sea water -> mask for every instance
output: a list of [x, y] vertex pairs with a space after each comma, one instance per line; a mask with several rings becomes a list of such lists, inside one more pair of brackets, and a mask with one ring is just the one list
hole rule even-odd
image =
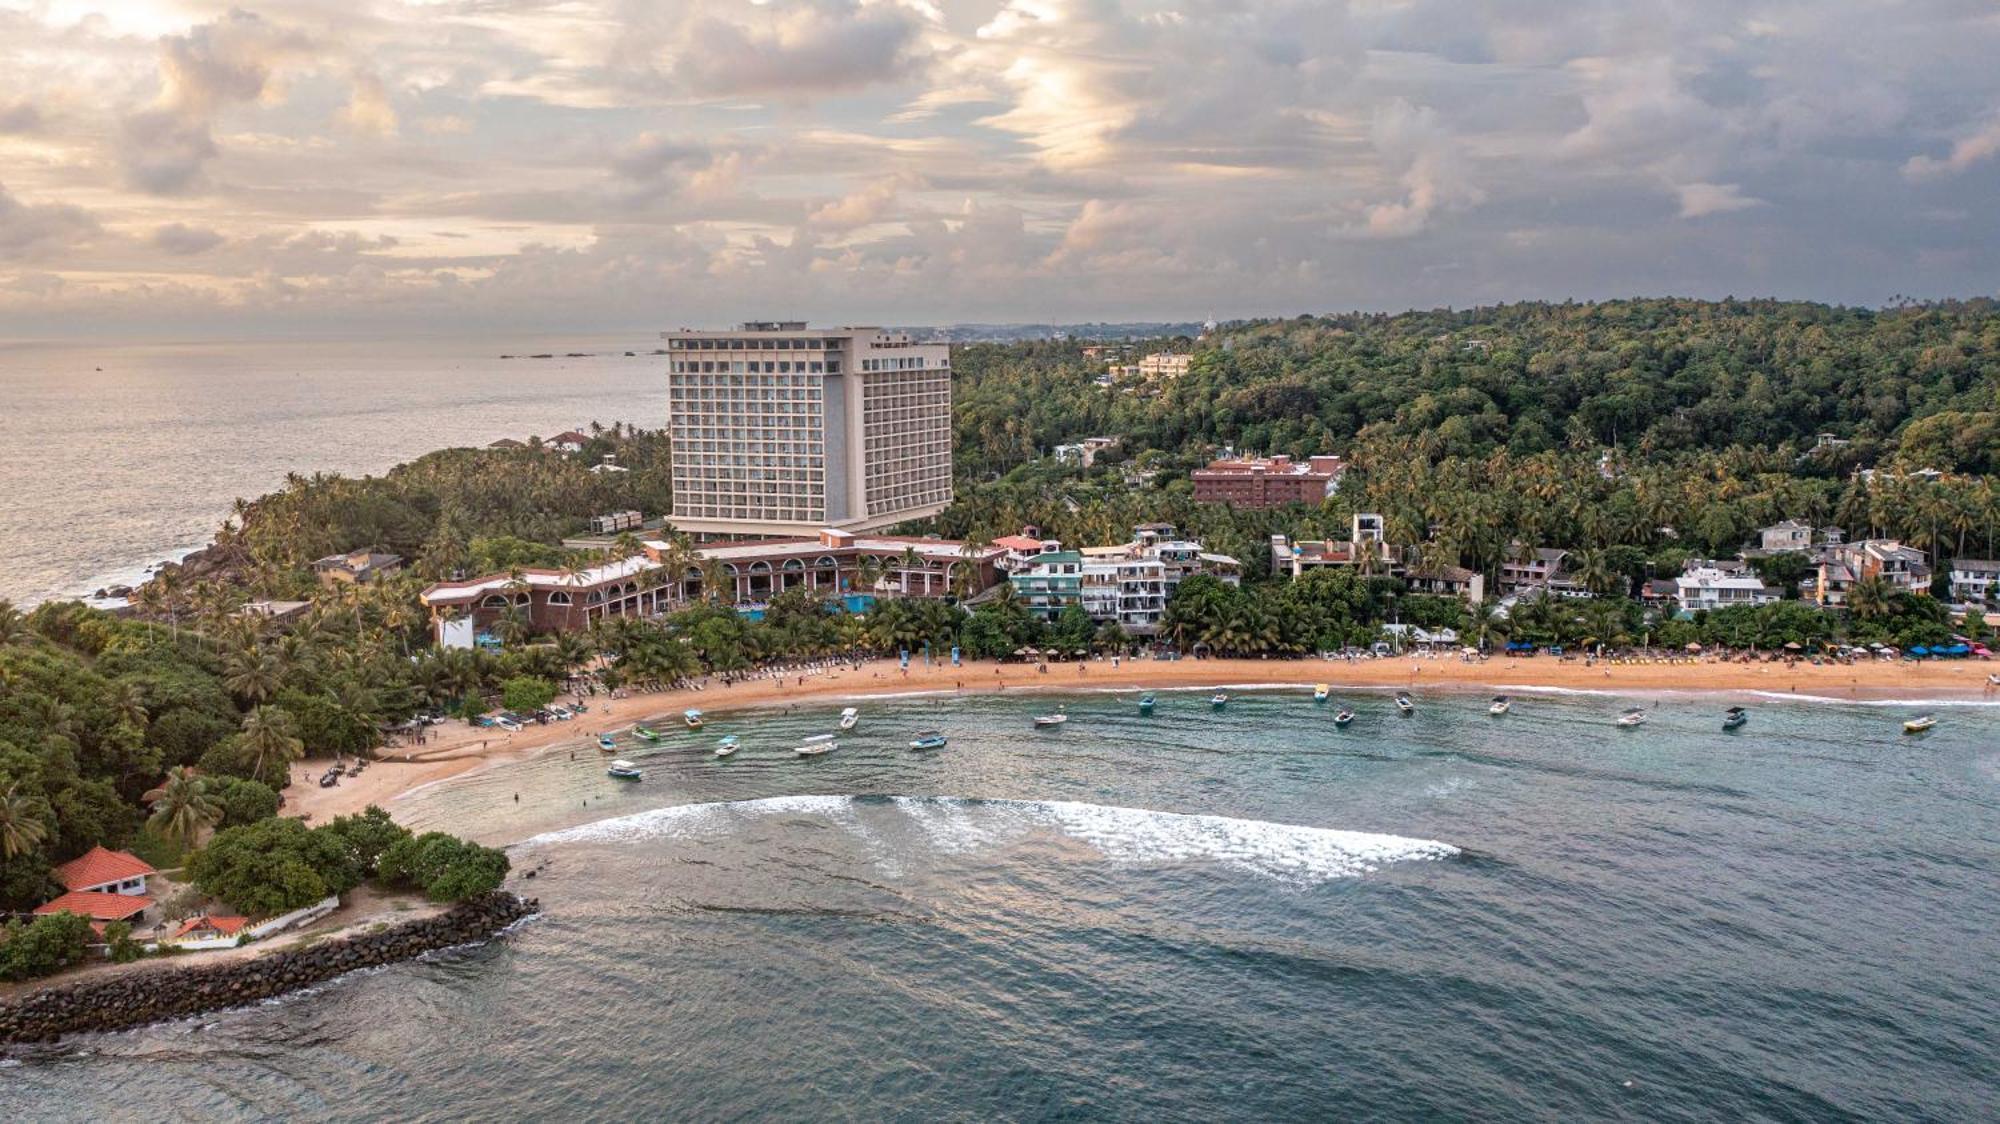
[[[1062, 730], [1032, 729], [1046, 696], [861, 701], [861, 724], [825, 759], [794, 758], [800, 738], [833, 731], [842, 699], [734, 711], [712, 698], [707, 728], [619, 749], [647, 772], [640, 784], [613, 782], [584, 727], [573, 746], [434, 786], [396, 803], [406, 821], [511, 842], [518, 887], [544, 910], [506, 939], [345, 980], [283, 1003], [18, 1052], [0, 1075], [0, 1119], [135, 1119], [165, 1105], [199, 1119], [925, 1120], [1980, 1120], [2000, 1113], [2000, 974], [2000, 707], [1954, 705], [1928, 737], [1904, 738], [1897, 709], [1704, 696], [1524, 697], [1497, 719], [1477, 694], [1420, 692], [1408, 719], [1378, 692], [1338, 691], [1320, 707], [1302, 690], [1239, 693], [1218, 713], [1199, 694], [1162, 692], [1155, 716], [1139, 717], [1134, 695], [1070, 693]], [[947, 749], [908, 751], [919, 728], [944, 730]], [[1624, 705], [1654, 707], [1646, 727], [1612, 725]], [[1719, 730], [1730, 703], [1754, 707], [1743, 732]], [[711, 755], [725, 733], [744, 741], [728, 761]], [[1345, 730], [1330, 721], [1343, 703], [1359, 713]]]

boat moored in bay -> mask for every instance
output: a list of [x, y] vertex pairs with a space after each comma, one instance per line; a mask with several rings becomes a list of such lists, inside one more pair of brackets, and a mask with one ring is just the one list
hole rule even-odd
[[690, 729], [700, 729], [705, 723], [705, 716], [701, 710], [691, 708], [684, 711], [684, 719], [686, 726]]
[[1138, 707], [1140, 715], [1150, 715], [1155, 712], [1156, 698], [1153, 693], [1149, 692], [1141, 696], [1138, 702]]
[[740, 747], [740, 741], [738, 735], [727, 735], [720, 740], [714, 752], [715, 756], [719, 758], [726, 758], [737, 752]]
[[839, 720], [839, 728], [843, 731], [852, 730], [858, 724], [859, 716], [858, 707], [846, 707], [841, 712]]
[[1724, 731], [1732, 731], [1740, 728], [1747, 723], [1748, 713], [1747, 709], [1740, 706], [1728, 708], [1721, 725]]
[[1933, 715], [1924, 715], [1907, 720], [1903, 725], [1903, 733], [1907, 735], [1921, 734], [1936, 726], [1937, 720]]
[[1350, 709], [1343, 708], [1334, 716], [1334, 722], [1337, 727], [1345, 727], [1354, 720], [1355, 716], [1354, 712]]
[[602, 751], [607, 752], [613, 752], [618, 747], [615, 738], [608, 733], [600, 735], [597, 739], [598, 748]]
[[616, 779], [637, 781], [643, 779], [643, 772], [635, 763], [626, 760], [618, 759], [611, 762], [606, 774]]
[[925, 750], [943, 748], [947, 743], [947, 738], [941, 731], [927, 730], [918, 733], [909, 743], [912, 750]]
[[833, 751], [838, 745], [835, 735], [825, 734], [807, 737], [794, 750], [799, 757], [816, 757]]
[[1507, 714], [1511, 708], [1511, 699], [1505, 695], [1495, 696], [1489, 708], [1489, 715], [1498, 716]]
[[1400, 713], [1406, 717], [1412, 715], [1415, 709], [1413, 701], [1407, 693], [1399, 692], [1394, 699], [1394, 703]]
[[1616, 725], [1629, 728], [1644, 724], [1647, 720], [1647, 712], [1641, 708], [1630, 708], [1620, 714], [1616, 721]]

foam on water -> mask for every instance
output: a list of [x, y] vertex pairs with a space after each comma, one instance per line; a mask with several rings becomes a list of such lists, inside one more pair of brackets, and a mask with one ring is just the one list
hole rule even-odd
[[[1364, 875], [1396, 861], [1448, 859], [1461, 853], [1457, 847], [1436, 841], [1211, 815], [1185, 814], [1066, 801], [1027, 801], [898, 796], [883, 803], [901, 813], [932, 847], [947, 853], [962, 853], [1009, 842], [1037, 829], [1052, 830], [1086, 844], [1116, 863], [1212, 862], [1280, 881], [1308, 884]], [[888, 855], [880, 836], [860, 819], [861, 799], [842, 795], [815, 795], [682, 805], [614, 818], [535, 836], [519, 845], [525, 847], [662, 838], [689, 838], [728, 833], [744, 820], [780, 816], [818, 816], [832, 821], [857, 836], [879, 859]]]

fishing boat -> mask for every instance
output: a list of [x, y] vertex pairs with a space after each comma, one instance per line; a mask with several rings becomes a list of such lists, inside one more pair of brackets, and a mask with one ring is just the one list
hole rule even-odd
[[1394, 702], [1400, 713], [1405, 716], [1413, 715], [1415, 707], [1412, 700], [1407, 693], [1398, 693], [1395, 697]]
[[637, 781], [643, 778], [643, 771], [635, 763], [622, 759], [612, 760], [606, 774], [616, 779]]
[[1511, 700], [1508, 696], [1503, 695], [1494, 697], [1489, 708], [1489, 715], [1499, 716], [1507, 714], [1511, 708]]
[[1906, 721], [1903, 725], [1903, 733], [1911, 735], [1925, 733], [1936, 725], [1937, 719], [1931, 715], [1924, 715]]
[[1315, 703], [1324, 703], [1329, 699], [1330, 691], [1328, 684], [1320, 683], [1315, 686], [1313, 696]]
[[1224, 709], [1228, 702], [1228, 697], [1226, 693], [1218, 692], [1212, 696], [1211, 701], [1212, 708], [1218, 711]]
[[688, 729], [700, 729], [705, 723], [705, 718], [701, 710], [691, 708], [684, 711], [684, 721]]
[[1154, 711], [1156, 704], [1156, 699], [1153, 693], [1149, 692], [1141, 696], [1138, 702], [1138, 708], [1141, 715], [1151, 715]]
[[648, 742], [658, 742], [661, 735], [656, 731], [644, 725], [639, 725], [634, 727], [633, 733], [638, 737]]
[[1646, 712], [1640, 708], [1629, 708], [1616, 719], [1616, 725], [1623, 727], [1636, 727], [1646, 722], [1647, 718]]
[[839, 728], [844, 731], [851, 730], [858, 724], [859, 716], [858, 708], [852, 707], [842, 709], [839, 720]]
[[720, 740], [714, 752], [716, 757], [725, 758], [735, 754], [740, 747], [739, 737], [735, 735], [727, 735]]
[[947, 739], [942, 732], [934, 730], [926, 730], [918, 733], [909, 743], [911, 750], [926, 750], [946, 747]]
[[1334, 716], [1334, 722], [1337, 727], [1344, 727], [1353, 721], [1355, 715], [1352, 710], [1343, 708]]
[[1035, 727], [1040, 728], [1057, 727], [1066, 723], [1067, 717], [1061, 707], [1054, 713], [1035, 716], [1032, 721]]
[[597, 744], [600, 750], [607, 752], [615, 751], [617, 744], [612, 735], [608, 734], [602, 734], [597, 739]]
[[1746, 724], [1748, 716], [1747, 708], [1737, 706], [1728, 709], [1722, 722], [1722, 729], [1726, 731], [1736, 730]]
[[813, 757], [826, 754], [837, 748], [837, 740], [832, 733], [807, 737], [794, 750], [799, 757]]

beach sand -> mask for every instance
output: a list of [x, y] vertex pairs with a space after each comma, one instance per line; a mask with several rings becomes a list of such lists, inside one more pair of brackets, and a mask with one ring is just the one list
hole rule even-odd
[[896, 693], [986, 694], [1014, 691], [1274, 685], [1435, 688], [1487, 691], [1553, 689], [1625, 692], [1666, 691], [1767, 692], [1841, 700], [1993, 698], [1986, 681], [1994, 665], [1980, 660], [1916, 663], [1877, 661], [1853, 666], [1705, 661], [1664, 664], [1586, 664], [1546, 657], [1465, 662], [1452, 656], [1355, 661], [1190, 659], [1048, 664], [1045, 673], [1034, 664], [969, 661], [962, 667], [914, 665], [904, 672], [893, 659], [808, 676], [752, 680], [725, 687], [715, 679], [702, 691], [634, 692], [620, 699], [593, 698], [591, 710], [576, 720], [529, 727], [516, 734], [454, 722], [433, 729], [433, 739], [421, 748], [387, 750], [360, 775], [323, 790], [315, 783], [326, 762], [306, 761], [296, 767], [284, 812], [318, 823], [377, 804], [395, 813], [397, 796], [494, 764], [522, 759], [552, 748], [589, 745], [599, 733], [621, 731], [639, 722], [680, 723], [680, 711], [693, 706], [712, 711], [783, 702]]

